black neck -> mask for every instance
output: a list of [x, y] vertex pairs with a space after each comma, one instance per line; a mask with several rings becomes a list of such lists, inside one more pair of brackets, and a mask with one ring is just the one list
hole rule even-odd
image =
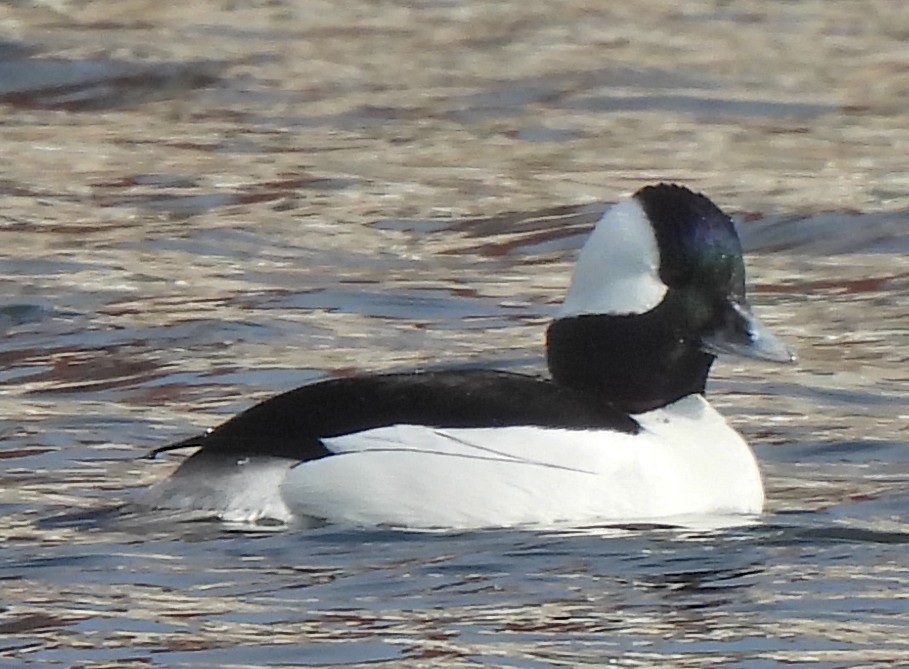
[[659, 307], [645, 314], [624, 316], [586, 315], [557, 319], [547, 330], [547, 358], [549, 369], [556, 383], [577, 390], [595, 393], [615, 406], [631, 413], [640, 413], [661, 407], [690, 394], [703, 392], [714, 356], [700, 350], [699, 344], [686, 338], [681, 328], [672, 326], [674, 319], [668, 318]]

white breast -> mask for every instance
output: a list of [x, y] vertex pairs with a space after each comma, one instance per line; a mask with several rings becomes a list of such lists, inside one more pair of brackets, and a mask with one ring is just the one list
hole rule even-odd
[[763, 490], [756, 462], [748, 446], [700, 396], [690, 396], [668, 407], [637, 416], [644, 430], [636, 435], [590, 430], [545, 429], [529, 427], [445, 429], [400, 425], [324, 440], [337, 455], [300, 464], [289, 470], [280, 488], [282, 499], [294, 514], [356, 524], [425, 528], [461, 528], [503, 526], [552, 526], [654, 520], [702, 514], [757, 514], [763, 506]]

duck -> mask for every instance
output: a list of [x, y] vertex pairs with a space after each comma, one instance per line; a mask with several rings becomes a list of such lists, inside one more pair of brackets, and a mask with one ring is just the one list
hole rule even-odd
[[720, 356], [737, 356], [777, 363], [795, 362], [793, 352], [756, 317], [748, 301], [742, 248], [732, 219], [705, 196], [680, 185], [661, 183], [644, 187], [613, 205], [598, 221], [580, 251], [566, 295], [545, 333], [547, 376], [488, 369], [447, 368], [362, 374], [320, 380], [263, 400], [206, 432], [153, 450], [148, 457], [194, 448], [170, 476], [144, 489], [135, 502], [144, 508], [190, 512], [230, 522], [403, 528], [417, 530], [453, 530], [517, 527], [579, 527], [647, 523], [671, 525], [696, 517], [753, 518], [762, 513], [765, 497], [760, 468], [750, 446], [706, 400], [705, 389], [711, 365]]

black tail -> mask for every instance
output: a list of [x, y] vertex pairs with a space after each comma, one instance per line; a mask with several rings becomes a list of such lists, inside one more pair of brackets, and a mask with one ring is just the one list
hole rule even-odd
[[160, 454], [180, 449], [201, 447], [205, 438], [208, 433], [205, 433], [154, 449], [142, 456], [145, 459], [156, 459]]

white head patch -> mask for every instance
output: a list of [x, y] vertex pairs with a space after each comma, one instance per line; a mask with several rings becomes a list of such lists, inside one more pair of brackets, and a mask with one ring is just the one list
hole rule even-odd
[[569, 289], [558, 316], [567, 317], [588, 314], [627, 315], [647, 312], [659, 304], [668, 289], [659, 276], [660, 255], [656, 236], [645, 212], [637, 200], [633, 197], [616, 204], [600, 219], [584, 246], [577, 261]]

